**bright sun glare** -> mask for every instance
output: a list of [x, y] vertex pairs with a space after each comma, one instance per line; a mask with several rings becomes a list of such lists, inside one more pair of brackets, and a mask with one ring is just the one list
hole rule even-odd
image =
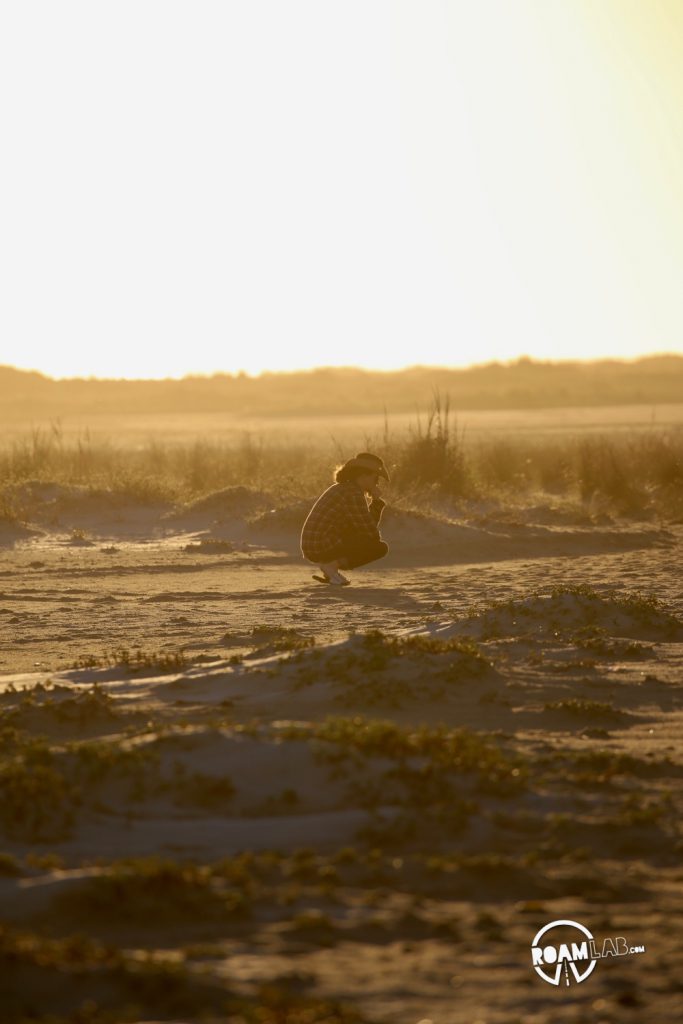
[[4, 4], [0, 12], [0, 83], [5, 99], [1, 258], [5, 289], [0, 316], [1, 362], [61, 375], [173, 377], [192, 372], [276, 370], [342, 364], [386, 369], [419, 363], [457, 365], [529, 355], [557, 359], [683, 351], [682, 263], [683, 213], [678, 198], [683, 152], [678, 104], [683, 78], [680, 47], [683, 7], [675, 0], [650, 5], [588, 0], [455, 0], [451, 3], [381, 0], [261, 2], [122, 0], [117, 4], [65, 3]]

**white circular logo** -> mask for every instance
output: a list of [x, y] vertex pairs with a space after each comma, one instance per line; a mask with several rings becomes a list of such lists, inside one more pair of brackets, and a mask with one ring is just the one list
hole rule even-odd
[[[593, 935], [586, 927], [577, 922], [569, 920], [557, 920], [546, 925], [538, 931], [531, 944], [532, 963], [539, 976], [548, 983], [556, 986], [560, 984], [560, 980], [563, 975], [568, 986], [570, 983], [570, 970], [577, 984], [583, 981], [591, 974], [596, 964], [594, 957]], [[569, 928], [578, 930], [581, 937], [579, 941], [567, 940], [563, 933], [558, 943], [552, 943], [552, 935], [547, 935], [552, 929]], [[545, 972], [553, 970], [552, 974]]]

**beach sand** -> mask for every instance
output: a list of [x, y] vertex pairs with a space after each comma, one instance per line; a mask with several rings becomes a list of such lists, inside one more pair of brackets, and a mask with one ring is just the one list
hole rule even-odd
[[[67, 1016], [84, 1003], [113, 1008], [122, 1020], [230, 1020], [222, 999], [280, 1000], [317, 1008], [279, 1020], [342, 1020], [325, 1006], [338, 1000], [363, 1019], [401, 1024], [549, 1024], [636, 1020], [667, 1024], [681, 1019], [683, 936], [683, 609], [681, 524], [571, 517], [552, 505], [453, 519], [387, 509], [381, 530], [391, 549], [387, 559], [351, 573], [352, 586], [338, 590], [316, 584], [298, 552], [298, 532], [307, 503], [272, 509], [267, 495], [238, 488], [181, 508], [87, 499], [78, 489], [53, 486], [33, 495], [36, 512], [27, 526], [4, 526], [0, 572], [0, 703], [3, 744], [0, 884], [5, 962], [17, 966], [1, 983], [11, 1014]], [[645, 952], [602, 958], [586, 981], [549, 985], [532, 970], [530, 943], [541, 926], [564, 918], [581, 923], [598, 939], [621, 936]], [[40, 945], [85, 935], [96, 945], [61, 959]], [[142, 987], [133, 967], [142, 957], [156, 981]], [[97, 949], [117, 949], [116, 970]]]

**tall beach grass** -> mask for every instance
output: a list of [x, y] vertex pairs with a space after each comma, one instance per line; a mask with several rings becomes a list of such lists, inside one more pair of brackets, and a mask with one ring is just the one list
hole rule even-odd
[[237, 484], [261, 490], [280, 503], [312, 497], [331, 482], [334, 467], [363, 447], [381, 454], [391, 471], [390, 500], [415, 507], [448, 509], [478, 502], [517, 506], [542, 501], [637, 518], [656, 516], [673, 519], [683, 517], [683, 431], [675, 428], [586, 434], [566, 432], [533, 436], [521, 433], [468, 439], [452, 412], [448, 397], [435, 392], [430, 409], [406, 429], [395, 432], [386, 414], [382, 431], [342, 442], [329, 434], [280, 439], [246, 430], [231, 439], [193, 438], [186, 443], [166, 443], [156, 435], [141, 444], [118, 444], [114, 438], [94, 440], [88, 431], [66, 440], [59, 424], [35, 429], [0, 446], [0, 519], [20, 519], [30, 513], [27, 484], [54, 484], [81, 487], [85, 493], [144, 503], [189, 501]]

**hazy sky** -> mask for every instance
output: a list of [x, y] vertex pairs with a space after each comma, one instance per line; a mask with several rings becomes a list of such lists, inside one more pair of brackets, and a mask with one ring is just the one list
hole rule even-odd
[[683, 352], [683, 0], [208, 0], [5, 0], [0, 7], [0, 272], [0, 361], [57, 375], [152, 376], [349, 364], [386, 368], [422, 363], [457, 365], [526, 355], [554, 359]]

